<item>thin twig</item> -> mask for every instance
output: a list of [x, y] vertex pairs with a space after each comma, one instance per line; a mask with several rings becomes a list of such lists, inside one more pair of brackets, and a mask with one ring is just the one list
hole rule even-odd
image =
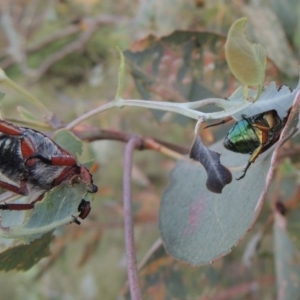
[[[92, 110], [76, 119], [67, 125], [66, 129], [70, 129], [92, 116], [96, 115], [105, 110], [113, 108], [133, 107], [146, 108], [164, 111], [167, 112], [172, 112], [183, 115], [189, 118], [194, 119], [198, 121], [201, 116], [205, 120], [226, 118], [241, 111], [246, 108], [252, 105], [252, 103], [248, 101], [244, 101], [236, 103], [234, 101], [229, 104], [230, 101], [214, 98], [194, 101], [193, 105], [191, 105], [191, 102], [181, 103], [177, 103], [165, 101], [151, 101], [136, 99], [124, 99], [120, 98], [109, 102]], [[199, 108], [214, 103], [218, 103], [217, 105], [225, 110], [208, 113], [203, 112], [189, 107], [196, 104]]]
[[141, 270], [146, 264], [153, 256], [156, 251], [158, 251], [159, 248], [163, 246], [163, 242], [161, 238], [160, 238], [156, 240], [152, 245], [145, 255], [139, 263], [138, 266], [138, 270]]
[[100, 113], [101, 112], [111, 109], [115, 107], [115, 103], [112, 101], [111, 101], [94, 109], [93, 109], [74, 120], [65, 127], [65, 129], [70, 130], [82, 122], [91, 117]]
[[[141, 141], [142, 141], [143, 145], [143, 151], [148, 149], [156, 151], [173, 158], [178, 159], [184, 159], [183, 155], [188, 155], [190, 148], [189, 146], [184, 146], [171, 143], [158, 139], [152, 137], [144, 136], [138, 136]], [[73, 130], [73, 132], [76, 136], [82, 140], [90, 142], [94, 141], [103, 140], [113, 140], [128, 143], [130, 139], [137, 135], [135, 134], [119, 131], [110, 130], [95, 128], [88, 127], [88, 130]]]
[[124, 158], [123, 188], [123, 195], [124, 217], [125, 242], [127, 265], [127, 271], [130, 290], [131, 298], [133, 300], [138, 300], [142, 299], [141, 294], [140, 288], [138, 280], [138, 275], [136, 263], [136, 255], [134, 239], [133, 224], [132, 206], [131, 199], [131, 182], [132, 160], [133, 153], [136, 147], [141, 146], [141, 142], [139, 138], [133, 137], [127, 144], [125, 149]]

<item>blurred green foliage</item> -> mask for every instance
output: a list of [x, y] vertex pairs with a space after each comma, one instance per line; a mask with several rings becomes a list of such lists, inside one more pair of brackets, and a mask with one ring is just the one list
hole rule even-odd
[[[204, 56], [198, 57], [194, 48], [190, 57], [183, 57], [191, 64], [186, 69], [194, 80], [188, 89], [181, 90], [187, 99], [201, 98], [206, 93], [228, 96], [239, 85], [228, 73], [222, 48], [229, 26], [241, 16], [249, 16], [250, 36], [254, 41], [258, 41], [266, 48], [275, 50], [267, 64], [266, 80], [292, 84], [297, 81], [293, 66], [299, 66], [299, 3], [295, 0], [283, 4], [280, 0], [263, 1], [259, 11], [251, 1], [239, 4], [222, 1], [179, 0], [175, 1], [149, 1], [67, 0], [55, 2], [27, 0], [10, 7], [10, 14], [17, 33], [22, 37], [25, 47], [29, 47], [69, 26], [79, 26], [77, 31], [61, 39], [55, 39], [44, 47], [27, 54], [27, 68], [35, 69], [76, 40], [86, 29], [84, 19], [99, 16], [113, 16], [111, 23], [103, 23], [83, 45], [79, 52], [75, 51], [52, 64], [38, 79], [31, 78], [17, 63], [10, 63], [5, 69], [7, 74], [38, 97], [61, 120], [66, 123], [106, 101], [112, 100], [116, 92], [119, 61], [115, 46], [130, 50], [132, 61], [137, 60], [153, 39], [164, 43], [163, 35], [171, 39], [174, 30], [188, 30], [216, 37], [213, 47], [206, 47]], [[91, 215], [80, 226], [70, 225], [57, 230], [51, 246], [51, 255], [23, 274], [15, 271], [0, 274], [0, 286], [3, 299], [113, 299], [127, 295], [123, 229], [122, 192], [122, 166], [123, 144], [113, 141], [97, 141], [84, 144], [82, 161], [95, 160], [94, 175], [99, 191], [93, 202]], [[160, 247], [140, 271], [140, 280], [145, 299], [274, 299], [276, 292], [275, 258], [277, 264], [281, 257], [274, 255], [272, 221], [274, 210], [268, 201], [253, 229], [231, 254], [206, 267], [192, 268], [175, 261]], [[133, 176], [133, 198], [135, 218], [135, 235], [139, 262], [159, 237], [158, 226], [158, 213], [162, 192], [168, 181], [168, 175], [174, 166], [174, 161], [155, 152], [146, 151], [135, 153]], [[187, 120], [172, 124], [168, 113], [159, 122], [149, 110], [127, 108], [122, 110], [113, 110], [90, 119], [87, 123], [98, 128], [119, 130], [153, 137], [166, 141], [189, 146], [193, 139], [193, 123]], [[297, 144], [290, 144], [286, 146], [290, 154], [290, 161], [294, 168], [278, 168], [268, 199], [282, 201], [287, 208], [287, 220], [291, 219], [289, 227], [294, 248], [290, 251], [298, 257], [299, 245], [297, 232], [300, 224], [297, 220], [299, 213], [298, 186], [299, 182]], [[6, 95], [0, 104], [6, 118], [20, 119], [16, 106], [21, 105], [34, 114], [36, 110], [21, 97], [6, 89], [2, 89]], [[125, 85], [124, 98], [142, 98], [148, 90], [139, 88], [128, 70]], [[9, 41], [4, 31], [0, 33], [0, 66], [7, 65], [11, 55], [7, 52]], [[242, 258], [250, 247], [252, 237], [258, 232], [262, 232], [261, 246], [249, 255], [251, 266], [246, 266]], [[153, 73], [151, 54], [139, 74], [144, 89]], [[164, 99], [164, 92], [151, 89], [149, 99]], [[160, 79], [173, 80], [174, 72], [169, 68]], [[257, 38], [265, 33], [274, 40], [265, 44]], [[214, 138], [208, 130], [202, 137], [207, 143], [212, 143]], [[181, 51], [168, 52], [171, 48], [165, 47], [170, 56], [177, 58], [183, 55]], [[285, 237], [277, 229], [277, 247]], [[180, 81], [183, 77], [178, 76], [174, 86], [180, 90]], [[196, 60], [201, 68], [201, 77], [193, 64]], [[257, 12], [265, 13], [263, 18], [253, 18]], [[216, 63], [217, 71], [213, 67], [212, 62]], [[276, 24], [276, 30], [269, 29]]]

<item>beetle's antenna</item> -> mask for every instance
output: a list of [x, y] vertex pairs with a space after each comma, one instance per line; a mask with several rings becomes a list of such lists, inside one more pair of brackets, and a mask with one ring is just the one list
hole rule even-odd
[[228, 118], [221, 120], [220, 122], [205, 126], [204, 129], [211, 127], [218, 126], [218, 125], [222, 125], [232, 120], [233, 119], [232, 117], [228, 117]]
[[244, 170], [242, 175], [238, 178], [236, 178], [236, 180], [240, 180], [245, 177], [245, 176], [247, 172], [247, 171], [251, 165], [251, 162], [249, 161]]

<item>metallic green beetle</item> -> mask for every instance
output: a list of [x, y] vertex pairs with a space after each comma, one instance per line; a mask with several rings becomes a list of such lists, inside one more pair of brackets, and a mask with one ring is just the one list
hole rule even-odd
[[[245, 177], [247, 171], [252, 163], [254, 163], [258, 156], [269, 148], [278, 141], [280, 134], [286, 123], [289, 112], [283, 120], [280, 118], [275, 110], [271, 110], [266, 112], [255, 115], [251, 117], [242, 116], [243, 119], [239, 121], [230, 129], [225, 138], [223, 143], [225, 148], [231, 151], [244, 154], [250, 154], [251, 156], [241, 176], [236, 180], [239, 180]], [[209, 127], [224, 123], [230, 120], [226, 120], [219, 123], [206, 126]]]

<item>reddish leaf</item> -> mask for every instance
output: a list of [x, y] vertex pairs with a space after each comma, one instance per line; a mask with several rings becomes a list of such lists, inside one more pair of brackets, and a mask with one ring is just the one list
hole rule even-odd
[[[223, 94], [227, 90], [231, 76], [228, 69], [223, 52], [223, 48], [225, 41], [225, 37], [219, 34], [205, 31], [176, 31], [168, 36], [157, 38], [150, 36], [139, 43], [135, 43], [134, 49], [144, 49], [141, 51], [124, 51], [125, 58], [130, 62], [131, 71], [135, 81], [137, 89], [140, 93], [142, 98], [147, 100], [156, 99], [162, 99], [176, 102], [193, 101]], [[161, 116], [163, 112], [154, 112], [157, 117]]]

